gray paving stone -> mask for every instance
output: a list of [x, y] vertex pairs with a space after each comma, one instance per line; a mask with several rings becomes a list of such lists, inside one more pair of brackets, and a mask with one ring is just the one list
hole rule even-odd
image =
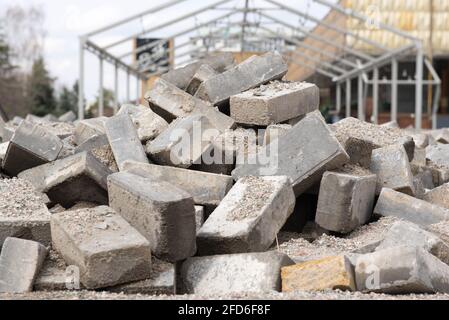
[[151, 274], [151, 251], [149, 242], [127, 222], [110, 208], [104, 206], [91, 209], [83, 209], [54, 214], [51, 219], [51, 227], [53, 248], [61, 255], [68, 265], [78, 266], [80, 273], [81, 283], [88, 289], [97, 289], [149, 278]]
[[110, 206], [141, 233], [151, 244], [152, 253], [157, 257], [170, 262], [181, 261], [194, 255], [196, 251], [196, 228], [194, 202], [190, 195], [184, 191], [166, 182], [141, 177], [130, 173], [122, 172], [109, 176], [108, 183]]
[[31, 292], [33, 289], [34, 282], [41, 268], [47, 253], [47, 249], [41, 244], [37, 242], [14, 238], [7, 238], [3, 244], [3, 245], [0, 257], [0, 292], [5, 293], [22, 293]]

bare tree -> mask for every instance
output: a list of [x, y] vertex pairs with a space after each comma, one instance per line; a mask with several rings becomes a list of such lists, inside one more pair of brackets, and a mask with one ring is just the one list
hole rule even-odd
[[21, 67], [23, 71], [27, 73], [30, 71], [34, 61], [43, 55], [43, 51], [46, 32], [44, 27], [45, 17], [44, 11], [39, 7], [34, 6], [24, 7], [20, 5], [13, 5], [6, 10], [4, 18], [3, 17], [5, 35], [13, 53], [13, 63]]

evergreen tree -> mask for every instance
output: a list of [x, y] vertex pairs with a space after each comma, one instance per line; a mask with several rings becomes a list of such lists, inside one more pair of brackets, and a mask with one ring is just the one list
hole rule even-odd
[[69, 89], [65, 86], [64, 85], [59, 95], [58, 104], [58, 112], [59, 114], [63, 114], [69, 111], [73, 111], [76, 112], [77, 110], [77, 92], [74, 91]]
[[54, 79], [51, 78], [45, 64], [43, 57], [39, 57], [33, 64], [31, 74], [28, 80], [28, 93], [29, 101], [32, 113], [38, 116], [44, 116], [48, 114], [53, 113], [56, 111], [57, 104], [54, 95]]
[[12, 67], [10, 60], [10, 48], [8, 44], [7, 44], [3, 33], [2, 32], [1, 25], [0, 27], [0, 76], [2, 77], [14, 68]]

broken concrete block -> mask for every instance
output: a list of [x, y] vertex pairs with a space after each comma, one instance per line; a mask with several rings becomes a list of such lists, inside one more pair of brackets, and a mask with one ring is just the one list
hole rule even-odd
[[425, 167], [427, 164], [426, 154], [426, 150], [424, 149], [415, 148], [414, 156], [413, 161], [410, 163], [412, 167], [414, 165], [416, 166]]
[[7, 142], [11, 140], [13, 136], [16, 129], [15, 127], [10, 127], [12, 126], [5, 125], [2, 130], [1, 133], [2, 143]]
[[37, 241], [45, 245], [51, 244], [50, 225], [50, 214], [44, 202], [44, 196], [36, 191], [29, 182], [21, 179], [0, 179], [0, 247], [6, 238], [11, 237], [20, 238]]
[[185, 293], [207, 295], [237, 293], [266, 293], [274, 291], [281, 291], [281, 268], [287, 266], [295, 264], [287, 255], [273, 251], [271, 252], [243, 254], [225, 255], [195, 258], [191, 258], [184, 262], [181, 268], [181, 275], [182, 283]]
[[449, 246], [437, 236], [429, 232], [422, 229], [417, 225], [413, 223], [405, 221], [396, 221], [386, 233], [383, 239], [375, 251], [378, 251], [398, 246], [398, 244], [406, 246], [419, 247], [429, 252], [448, 265], [449, 261]]
[[432, 204], [445, 208], [449, 210], [449, 184], [447, 183], [445, 184], [429, 191], [424, 194], [423, 199], [424, 200]]
[[427, 202], [387, 188], [384, 188], [381, 193], [373, 213], [383, 216], [394, 216], [414, 223], [421, 226], [424, 226], [437, 223], [445, 220], [449, 220], [449, 210]]
[[418, 134], [413, 134], [412, 137], [415, 143], [415, 147], [419, 149], [424, 149], [429, 146], [430, 138], [429, 140], [429, 135], [424, 133], [416, 133]]
[[285, 135], [288, 131], [292, 129], [292, 126], [288, 124], [275, 124], [277, 125], [272, 125], [268, 126], [265, 132], [264, 140], [263, 145], [268, 145], [273, 141]]
[[205, 64], [200, 66], [200, 67], [192, 78], [186, 89], [186, 92], [192, 95], [195, 95], [198, 89], [203, 82], [219, 74], [218, 72], [214, 70], [211, 66]]
[[[248, 164], [237, 167], [233, 172], [233, 176], [236, 180], [242, 177], [251, 175], [256, 176], [268, 176], [277, 175], [290, 177], [293, 185], [296, 196], [300, 195], [319, 181], [325, 171], [336, 169], [347, 163], [349, 159], [348, 155], [329, 129], [323, 118], [319, 112], [313, 112], [308, 115], [285, 135], [269, 145], [264, 147], [255, 155], [249, 155]], [[317, 153], [317, 146], [321, 147]]]
[[358, 164], [366, 168], [369, 168], [371, 161], [371, 155], [373, 150], [391, 145], [403, 145], [411, 162], [413, 160], [415, 144], [412, 138], [399, 129], [378, 126], [352, 118], [346, 118], [333, 125], [332, 126], [337, 138], [345, 148], [351, 159], [351, 163]]
[[77, 117], [77, 116], [73, 111], [69, 111], [65, 113], [58, 118], [58, 121], [63, 122], [72, 122], [76, 121]]
[[184, 191], [166, 182], [145, 178], [121, 171], [108, 177], [108, 185], [110, 206], [150, 241], [152, 253], [157, 257], [167, 261], [174, 262], [183, 260], [194, 255], [196, 251], [196, 228], [194, 202], [190, 195]]
[[213, 69], [219, 73], [223, 72], [234, 65], [235, 61], [234, 56], [231, 52], [220, 52], [222, 53], [211, 54], [204, 59], [181, 68], [176, 69], [162, 75], [161, 78], [185, 91], [192, 78], [198, 70], [202, 65], [210, 65]]
[[90, 152], [93, 156], [95, 158], [101, 163], [105, 166], [111, 171], [115, 173], [115, 172], [119, 172], [119, 169], [114, 156], [112, 149], [108, 143], [107, 145], [97, 148], [92, 149]]
[[82, 145], [85, 142], [95, 136], [105, 134], [105, 130], [104, 125], [107, 120], [107, 117], [96, 118], [83, 120], [77, 122], [75, 128], [74, 138], [75, 142], [78, 146]]
[[165, 181], [178, 188], [182, 189], [193, 197], [195, 204], [207, 206], [218, 206], [232, 187], [233, 185], [233, 179], [229, 176], [220, 175], [171, 167], [160, 166], [129, 161], [124, 162], [124, 171], [128, 172], [158, 181]]
[[202, 115], [206, 117], [212, 125], [222, 132], [235, 126], [234, 120], [216, 109], [209, 104], [192, 96], [173, 85], [161, 79], [158, 79], [151, 90], [146, 94], [145, 98], [149, 103], [150, 107], [158, 114], [168, 122], [171, 123], [175, 118], [186, 117], [194, 115]]
[[0, 293], [24, 293], [32, 291], [34, 282], [42, 266], [47, 254], [47, 249], [41, 244], [37, 242], [14, 238], [7, 238], [3, 244], [0, 257]]
[[449, 266], [444, 263], [424, 249], [415, 247], [399, 246], [360, 256], [357, 260], [355, 270], [357, 287], [359, 291], [393, 294], [428, 293], [449, 293]]
[[205, 218], [205, 208], [202, 206], [195, 206], [195, 210], [196, 226], [197, 234], [203, 225], [206, 219]]
[[249, 153], [257, 153], [257, 135], [254, 130], [240, 128], [236, 130], [227, 130], [216, 137], [212, 142], [212, 147], [203, 156], [203, 163], [199, 165], [194, 165], [191, 169], [200, 171], [226, 175], [230, 175], [237, 165], [247, 163], [246, 161]]
[[331, 172], [326, 172], [323, 177], [320, 188], [318, 204], [315, 221], [318, 225], [327, 230], [342, 233], [348, 233], [365, 224], [370, 220], [374, 204], [376, 185], [377, 180], [375, 175], [368, 171], [360, 168], [358, 172], [354, 170], [347, 172], [343, 171]]
[[435, 224], [429, 225], [426, 228], [426, 230], [437, 236], [448, 245], [449, 245], [449, 221], [446, 220]]
[[34, 291], [55, 291], [78, 290], [85, 290], [84, 286], [80, 283], [79, 268], [75, 266], [68, 266], [59, 253], [52, 249], [50, 249], [39, 274], [36, 278], [34, 285]]
[[148, 279], [116, 286], [111, 288], [105, 289], [109, 292], [129, 294], [161, 295], [172, 295], [176, 294], [176, 278], [175, 265], [170, 263], [164, 262], [153, 257], [152, 266], [151, 277]]
[[236, 95], [274, 80], [279, 80], [287, 73], [288, 67], [279, 53], [270, 53], [260, 56], [253, 56], [233, 68], [202, 83], [195, 96], [203, 100], [210, 102], [215, 105], [218, 105], [227, 102], [231, 96]]
[[83, 209], [75, 211], [69, 211], [52, 215], [51, 221], [52, 243], [55, 250], [60, 253], [68, 265], [73, 265], [79, 267], [81, 283], [88, 289], [96, 289], [149, 278], [151, 274], [151, 251], [149, 242], [109, 207], [104, 206], [91, 209]]
[[354, 273], [353, 268], [349, 260], [344, 256], [338, 256], [334, 257], [329, 257], [319, 260], [307, 262], [282, 268], [282, 292], [307, 291], [343, 290], [344, 291], [356, 291]]
[[104, 146], [109, 146], [109, 141], [106, 134], [101, 134], [103, 135], [96, 135], [91, 138], [87, 140], [83, 143], [75, 148], [75, 153], [87, 152], [100, 148]]
[[427, 161], [427, 165], [426, 167], [431, 170], [433, 178], [433, 182], [435, 186], [440, 186], [444, 184], [449, 182], [449, 167], [439, 165], [435, 164], [431, 161]]
[[207, 219], [197, 236], [198, 254], [203, 255], [225, 254], [251, 252], [261, 252], [267, 250], [274, 242], [278, 233], [294, 210], [296, 200], [288, 177], [246, 177], [239, 180], [223, 200], [215, 211]]
[[62, 141], [57, 137], [45, 130], [41, 126], [24, 121], [22, 123], [15, 132], [10, 142], [3, 164], [4, 171], [11, 176], [15, 176], [21, 172], [28, 169], [56, 160], [63, 147]]
[[433, 136], [438, 143], [445, 144], [449, 144], [449, 130], [447, 129], [441, 129], [443, 130], [439, 130], [437, 133], [433, 134]]
[[150, 163], [146, 155], [133, 123], [129, 115], [125, 113], [125, 114], [115, 116], [109, 119], [105, 124], [106, 134], [113, 152], [115, 160], [120, 170], [123, 170], [123, 163], [127, 160], [131, 160], [144, 163]]
[[153, 140], [165, 130], [168, 128], [168, 123], [161, 117], [154, 112], [149, 108], [143, 106], [127, 105], [123, 105], [119, 111], [117, 115], [120, 115], [126, 113], [130, 116], [133, 122], [138, 134], [140, 140], [143, 144], [149, 140]]
[[426, 148], [426, 156], [429, 161], [428, 165], [435, 169], [435, 178], [442, 181], [435, 181], [438, 182], [443, 182], [436, 185], [439, 185], [449, 182], [449, 144], [438, 144], [436, 145], [432, 145]]
[[63, 140], [73, 135], [75, 131], [75, 127], [72, 123], [58, 122], [49, 122], [40, 124], [41, 127], [48, 132], [51, 133], [56, 136]]
[[376, 195], [379, 195], [383, 188], [389, 188], [413, 196], [415, 195], [415, 190], [413, 182], [413, 175], [411, 169], [409, 160], [406, 151], [402, 145], [393, 145], [373, 150], [371, 159], [370, 170], [377, 175], [377, 180]]
[[264, 126], [268, 126], [272, 124], [278, 124], [307, 114], [308, 113], [318, 110], [320, 99], [319, 90], [317, 86], [313, 84], [301, 82], [283, 82], [275, 81], [266, 85], [232, 96], [230, 100], [230, 105], [231, 117], [239, 124]]
[[198, 165], [202, 163], [202, 156], [211, 149], [212, 142], [219, 134], [219, 132], [206, 117], [197, 115], [175, 120], [169, 127], [169, 128], [160, 135], [153, 141], [147, 144], [147, 152], [152, 160], [156, 163], [162, 165], [168, 165], [183, 168], [190, 168], [194, 163]]
[[102, 164], [89, 153], [84, 152], [79, 154], [22, 172], [19, 178], [29, 181], [37, 191], [46, 193], [53, 202], [58, 203], [67, 208], [72, 206], [78, 202], [83, 201], [92, 202], [100, 204], [108, 204], [107, 187], [107, 176], [112, 173], [109, 169]]

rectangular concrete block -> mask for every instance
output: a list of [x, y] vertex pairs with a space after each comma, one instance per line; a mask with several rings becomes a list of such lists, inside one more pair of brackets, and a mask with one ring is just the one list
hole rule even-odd
[[319, 260], [307, 262], [282, 268], [282, 292], [309, 291], [342, 290], [343, 291], [356, 291], [354, 271], [349, 259], [344, 256], [336, 256], [334, 257], [329, 257]]
[[146, 295], [172, 295], [176, 294], [176, 279], [175, 264], [169, 263], [153, 258], [152, 265], [151, 277], [148, 279], [116, 286], [106, 289], [107, 292], [121, 293], [129, 295], [135, 294]]
[[254, 56], [246, 60], [233, 68], [202, 83], [195, 96], [216, 105], [227, 102], [232, 96], [262, 85], [271, 81], [280, 79], [288, 72], [288, 67], [279, 53], [268, 53], [262, 56]]
[[77, 122], [75, 126], [74, 140], [78, 146], [82, 145], [85, 142], [95, 136], [105, 134], [105, 130], [104, 125], [107, 120], [107, 117], [101, 117], [99, 118], [88, 119], [82, 120]]
[[91, 138], [87, 140], [83, 143], [75, 148], [75, 153], [88, 152], [92, 151], [92, 150], [100, 148], [105, 146], [109, 146], [109, 141], [106, 134], [101, 134], [103, 135], [96, 135]]
[[385, 234], [384, 238], [374, 251], [378, 251], [398, 246], [398, 244], [406, 246], [419, 247], [427, 251], [445, 263], [449, 265], [449, 246], [441, 239], [436, 235], [421, 228], [417, 225], [413, 223], [405, 221], [396, 221]]
[[78, 202], [83, 201], [96, 203], [104, 205], [108, 203], [107, 186], [107, 176], [113, 173], [106, 166], [101, 163], [90, 153], [84, 152], [70, 157], [47, 164], [25, 171], [20, 174], [20, 178], [29, 181], [37, 191], [46, 193], [53, 202], [58, 203], [67, 208], [71, 207]]
[[318, 205], [315, 220], [318, 225], [327, 230], [342, 233], [348, 233], [367, 223], [371, 219], [374, 204], [376, 184], [377, 180], [375, 175], [371, 174], [368, 170], [364, 170], [360, 167], [360, 172], [351, 171], [347, 172], [342, 171], [330, 172], [325, 173], [321, 182]]
[[168, 123], [161, 117], [154, 112], [148, 107], [131, 105], [123, 105], [120, 109], [117, 115], [120, 115], [126, 113], [130, 116], [133, 122], [140, 140], [143, 144], [149, 140], [153, 140], [161, 133], [168, 128]]
[[123, 164], [127, 159], [144, 163], [149, 163], [149, 162], [130, 116], [127, 114], [123, 114], [112, 117], [105, 123], [106, 134], [108, 137], [109, 143], [111, 147], [117, 164], [121, 171], [123, 168]]
[[384, 188], [381, 193], [373, 213], [383, 216], [394, 216], [414, 223], [421, 226], [424, 226], [437, 223], [445, 220], [449, 220], [449, 210], [427, 202], [387, 188]]
[[288, 131], [292, 129], [293, 126], [288, 124], [278, 124], [276, 125], [272, 125], [268, 126], [265, 132], [263, 145], [265, 146], [270, 144], [271, 142], [276, 140], [285, 135]]
[[235, 123], [233, 119], [222, 113], [208, 103], [192, 96], [173, 85], [159, 78], [154, 84], [151, 90], [146, 94], [145, 99], [148, 101], [151, 108], [168, 122], [171, 123], [175, 118], [186, 117], [193, 115], [202, 115], [208, 118], [208, 119], [212, 125], [222, 132], [228, 129], [235, 127]]
[[435, 169], [435, 180], [441, 180], [436, 182], [441, 182], [436, 185], [439, 186], [444, 183], [449, 182], [449, 144], [438, 144], [436, 145], [432, 145], [426, 148], [426, 157], [428, 161], [428, 164], [430, 167]]
[[223, 72], [234, 65], [235, 61], [233, 53], [229, 52], [223, 52], [219, 53], [213, 53], [209, 55], [205, 58], [181, 68], [179, 68], [170, 71], [162, 75], [161, 78], [183, 90], [186, 90], [192, 78], [198, 70], [202, 65], [206, 65], [210, 66], [219, 73]]
[[254, 252], [261, 252], [267, 250], [274, 242], [278, 233], [294, 210], [296, 200], [288, 177], [246, 177], [239, 180], [216, 209], [206, 221], [200, 230], [197, 237], [198, 251], [199, 255], [209, 255]]
[[184, 118], [180, 118], [171, 123], [168, 129], [166, 130], [153, 141], [148, 143], [146, 150], [152, 161], [161, 165], [166, 165], [183, 168], [188, 168], [195, 164], [199, 166], [202, 162], [202, 156], [212, 148], [212, 142], [220, 133], [205, 116], [195, 115]]
[[36, 278], [42, 266], [47, 254], [47, 249], [41, 244], [37, 242], [14, 238], [7, 238], [4, 243], [1, 251], [0, 260], [0, 293], [22, 293], [31, 292]]
[[70, 211], [52, 215], [51, 222], [51, 227], [53, 248], [60, 253], [68, 265], [73, 265], [79, 267], [81, 283], [88, 289], [97, 289], [149, 278], [151, 274], [151, 251], [149, 242], [139, 233], [109, 207], [104, 206], [91, 209], [85, 209]]
[[181, 273], [182, 285], [186, 293], [206, 295], [215, 295], [235, 293], [267, 293], [275, 291], [281, 291], [281, 268], [287, 266], [295, 264], [287, 255], [277, 252], [273, 252], [242, 254], [227, 255], [193, 258], [191, 258], [184, 262], [181, 268]]
[[373, 150], [371, 159], [370, 170], [377, 175], [377, 181], [376, 194], [379, 195], [383, 188], [389, 188], [409, 195], [414, 196], [416, 192], [413, 181], [413, 176], [408, 156], [403, 146], [401, 145], [393, 145]]
[[351, 159], [351, 163], [358, 164], [366, 168], [370, 167], [372, 151], [376, 149], [392, 145], [403, 145], [411, 162], [413, 160], [415, 144], [412, 137], [408, 135], [399, 129], [384, 127], [364, 122], [354, 118], [346, 118], [333, 125], [332, 128], [334, 131], [337, 138], [345, 148]]
[[447, 183], [439, 187], [433, 189], [427, 192], [423, 195], [423, 200], [424, 200], [432, 204], [445, 208], [449, 210], [449, 184]]
[[0, 179], [0, 247], [7, 237], [11, 237], [20, 238], [37, 241], [48, 246], [51, 242], [50, 225], [50, 213], [46, 207], [44, 195], [36, 191], [30, 183], [21, 179]]
[[275, 81], [266, 85], [232, 96], [230, 102], [231, 117], [239, 124], [265, 126], [273, 124], [277, 124], [305, 115], [308, 113], [318, 110], [320, 102], [319, 88], [313, 84], [302, 82], [283, 82]]
[[194, 202], [190, 195], [184, 191], [166, 182], [145, 178], [125, 172], [109, 175], [108, 184], [110, 206], [150, 241], [152, 251], [155, 256], [167, 261], [174, 262], [183, 260], [194, 255], [196, 251], [196, 228]]
[[7, 150], [3, 164], [4, 171], [11, 176], [15, 176], [23, 171], [52, 161], [56, 160], [63, 147], [63, 143], [60, 139], [37, 124], [35, 124], [25, 121], [24, 120], [14, 133]]
[[218, 72], [214, 70], [211, 66], [210, 66], [206, 64], [200, 66], [200, 67], [196, 72], [189, 83], [186, 89], [186, 92], [192, 95], [195, 95], [198, 89], [203, 82], [219, 74]]
[[178, 188], [183, 190], [192, 196], [195, 204], [207, 206], [218, 206], [232, 187], [234, 182], [231, 176], [220, 175], [178, 168], [138, 163], [139, 162], [126, 161], [124, 164], [124, 171], [134, 174], [153, 179], [157, 181], [164, 181], [169, 183]]
[[434, 256], [421, 248], [406, 246], [400, 246], [391, 248], [360, 256], [357, 259], [355, 270], [357, 287], [359, 291], [393, 294], [428, 293], [449, 293], [449, 266], [444, 263]]
[[63, 122], [72, 122], [76, 121], [77, 117], [77, 116], [73, 111], [69, 111], [65, 113], [58, 118], [58, 121]]
[[[285, 135], [278, 139], [277, 143], [273, 143], [260, 149], [258, 153], [254, 155], [249, 155], [248, 164], [237, 167], [233, 172], [234, 179], [250, 175], [257, 176], [270, 176], [277, 175], [290, 177], [293, 185], [296, 196], [300, 195], [320, 180], [324, 172], [336, 169], [344, 165], [349, 161], [349, 157], [341, 145], [330, 130], [319, 112], [315, 112], [308, 115], [296, 125]], [[317, 146], [320, 146], [318, 153]]]

